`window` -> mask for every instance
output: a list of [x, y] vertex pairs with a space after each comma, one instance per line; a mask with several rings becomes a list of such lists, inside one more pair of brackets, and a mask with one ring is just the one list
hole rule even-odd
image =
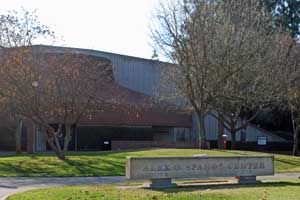
[[260, 145], [266, 145], [267, 143], [267, 137], [265, 136], [261, 136], [257, 137], [257, 144]]

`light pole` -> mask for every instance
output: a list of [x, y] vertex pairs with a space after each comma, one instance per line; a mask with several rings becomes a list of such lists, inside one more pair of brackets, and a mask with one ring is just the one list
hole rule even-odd
[[38, 93], [40, 93], [39, 88], [39, 82], [37, 81], [33, 81], [31, 84], [35, 91], [34, 90], [35, 94], [34, 92], [36, 107], [38, 104], [40, 94]]
[[37, 88], [39, 84], [38, 81], [33, 81], [32, 84], [33, 87], [36, 88]]
[[[33, 152], [37, 150], [39, 151], [40, 150], [39, 143], [39, 133], [36, 132], [38, 131], [36, 125], [36, 124], [33, 125], [34, 129], [32, 131], [32, 136], [36, 142], [34, 143], [32, 149], [33, 147]], [[31, 84], [33, 88], [34, 92], [34, 99], [35, 103], [34, 101], [35, 106], [38, 106], [39, 94], [39, 90], [38, 85], [39, 87], [39, 82], [35, 80]]]

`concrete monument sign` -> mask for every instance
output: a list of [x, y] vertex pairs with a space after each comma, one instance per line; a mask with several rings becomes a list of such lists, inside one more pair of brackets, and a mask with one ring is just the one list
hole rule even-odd
[[198, 157], [192, 156], [190, 157], [128, 157], [126, 165], [126, 174], [127, 178], [135, 180], [144, 180], [146, 179], [151, 180], [150, 186], [154, 187], [156, 186], [167, 185], [166, 182], [171, 183], [171, 179], [178, 178], [197, 178], [220, 177], [240, 177], [240, 182], [251, 182], [256, 181], [256, 176], [269, 175], [274, 175], [274, 156], [212, 156]]

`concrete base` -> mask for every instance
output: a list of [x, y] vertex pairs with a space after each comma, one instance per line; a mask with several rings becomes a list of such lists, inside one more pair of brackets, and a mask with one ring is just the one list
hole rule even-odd
[[142, 186], [144, 187], [151, 188], [158, 188], [171, 187], [175, 187], [177, 186], [176, 183], [172, 183], [172, 180], [168, 178], [164, 179], [153, 179], [149, 180], [150, 181], [146, 183]]
[[257, 183], [257, 181], [256, 176], [242, 176], [238, 177], [238, 183], [244, 184], [251, 183]]

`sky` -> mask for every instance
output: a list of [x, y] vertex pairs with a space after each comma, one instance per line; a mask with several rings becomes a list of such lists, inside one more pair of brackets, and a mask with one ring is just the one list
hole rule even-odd
[[0, 0], [0, 14], [5, 14], [10, 10], [21, 10], [22, 7], [29, 11], [34, 11], [36, 8], [36, 13], [41, 23], [50, 27], [60, 39], [57, 41], [56, 45], [81, 48], [92, 49], [140, 57], [149, 58], [153, 55], [153, 49], [149, 35], [149, 24], [151, 20], [151, 14], [157, 2], [156, 0]]

